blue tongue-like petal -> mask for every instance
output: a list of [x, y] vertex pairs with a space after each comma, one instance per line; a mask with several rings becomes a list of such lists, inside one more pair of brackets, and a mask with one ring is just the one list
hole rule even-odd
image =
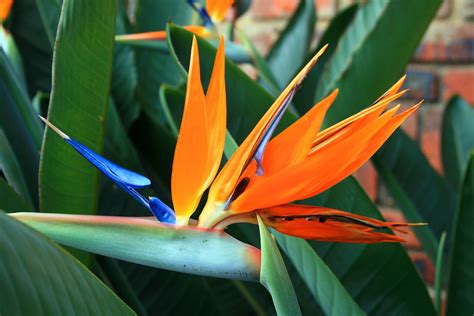
[[149, 186], [151, 184], [150, 180], [146, 177], [121, 167], [106, 159], [80, 143], [73, 139], [64, 139], [85, 158], [105, 175], [115, 182], [119, 182], [124, 184], [133, 188], [141, 188]]
[[146, 177], [121, 167], [106, 159], [84, 145], [71, 138], [44, 118], [40, 117], [43, 121], [80, 154], [127, 193], [151, 211], [160, 222], [170, 223], [174, 224], [176, 221], [174, 211], [157, 198], [153, 197], [147, 199], [135, 189], [147, 187], [151, 184], [150, 180]]

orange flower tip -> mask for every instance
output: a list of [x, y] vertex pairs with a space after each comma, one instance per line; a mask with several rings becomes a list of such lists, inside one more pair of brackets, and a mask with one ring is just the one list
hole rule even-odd
[[57, 134], [62, 138], [66, 140], [69, 140], [70, 138], [69, 136], [60, 130], [60, 129], [53, 125], [53, 124], [43, 117], [39, 115], [40, 119], [50, 128]]

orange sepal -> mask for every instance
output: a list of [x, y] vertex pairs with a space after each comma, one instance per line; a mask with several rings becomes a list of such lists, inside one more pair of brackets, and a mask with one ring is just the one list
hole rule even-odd
[[8, 16], [13, 2], [13, 0], [1, 0], [0, 3], [0, 22], [4, 21]]
[[260, 178], [251, 185], [232, 203], [230, 209], [235, 212], [245, 212], [288, 203], [310, 197], [320, 193], [351, 174], [370, 158], [383, 143], [404, 120], [410, 114], [419, 106], [417, 105], [400, 115], [393, 117], [397, 108], [392, 109], [369, 122], [361, 124], [357, 121], [348, 127], [349, 131], [342, 140], [333, 142], [329, 139], [329, 145], [324, 147], [320, 150], [312, 153], [301, 163], [289, 166], [270, 176]]
[[[166, 31], [162, 30], [163, 31], [158, 31], [138, 33], [130, 34], [118, 35], [115, 37], [116, 41], [128, 42], [129, 41], [152, 40], [161, 41], [166, 40], [167, 35]], [[188, 26], [184, 26], [183, 28], [199, 36], [204, 37], [208, 37], [210, 33], [205, 27], [196, 25], [190, 25]]]
[[285, 234], [307, 239], [331, 242], [362, 243], [397, 242], [403, 242], [404, 240], [398, 236], [376, 231], [379, 229], [390, 228], [405, 233], [400, 227], [426, 225], [394, 222], [386, 222], [343, 211], [323, 207], [289, 204], [264, 209], [257, 212], [266, 224], [280, 232]]
[[[198, 46], [195, 36], [192, 45], [185, 102], [183, 116], [175, 151], [172, 171], [171, 188], [174, 207], [178, 223], [185, 224], [196, 208], [202, 195], [214, 177], [221, 160], [225, 138], [225, 110], [220, 109], [225, 107], [225, 84], [222, 79], [224, 75], [224, 47], [221, 40], [217, 54], [207, 98], [204, 94], [201, 82]], [[216, 84], [217, 80], [223, 81]]]
[[314, 139], [319, 131], [327, 111], [334, 101], [338, 93], [337, 88], [334, 92], [314, 106], [313, 108], [269, 142], [263, 157], [263, 164], [264, 176], [268, 176], [290, 165], [298, 163], [305, 159], [311, 148]]
[[206, 9], [213, 22], [218, 22], [222, 21], [225, 17], [228, 11], [233, 4], [235, 0], [206, 0]]

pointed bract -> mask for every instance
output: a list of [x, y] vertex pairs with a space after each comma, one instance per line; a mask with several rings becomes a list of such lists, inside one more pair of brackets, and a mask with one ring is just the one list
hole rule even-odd
[[285, 234], [307, 239], [331, 242], [366, 243], [393, 242], [401, 242], [405, 241], [401, 237], [378, 231], [379, 229], [390, 228], [405, 233], [405, 232], [397, 227], [412, 226], [419, 226], [425, 224], [410, 224], [394, 222], [386, 222], [342, 211], [321, 207], [288, 204], [264, 209], [257, 213], [264, 219], [265, 224]]
[[226, 116], [225, 112], [226, 102], [224, 74], [225, 58], [223, 40], [221, 39], [207, 96], [205, 97], [201, 82], [198, 46], [195, 36], [193, 40], [184, 111], [174, 156], [171, 184], [173, 203], [179, 223], [185, 223], [196, 209], [202, 195], [212, 181], [218, 169], [224, 148]]
[[[163, 41], [167, 39], [167, 34], [165, 30], [161, 30], [163, 31], [158, 31], [138, 33], [118, 35], [115, 36], [115, 40], [120, 43], [125, 43], [137, 41]], [[182, 27], [198, 36], [206, 38], [210, 35], [209, 30], [203, 26], [195, 25], [191, 25], [187, 26]]]

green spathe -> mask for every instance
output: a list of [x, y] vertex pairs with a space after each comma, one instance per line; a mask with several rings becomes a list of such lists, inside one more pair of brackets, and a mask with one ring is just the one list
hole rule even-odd
[[192, 226], [179, 227], [163, 224], [149, 218], [57, 214], [23, 213], [12, 213], [13, 217], [32, 227], [61, 244], [98, 254], [153, 267], [192, 274], [250, 281], [258, 281], [260, 274], [260, 250], [237, 240], [224, 232], [203, 230]]

